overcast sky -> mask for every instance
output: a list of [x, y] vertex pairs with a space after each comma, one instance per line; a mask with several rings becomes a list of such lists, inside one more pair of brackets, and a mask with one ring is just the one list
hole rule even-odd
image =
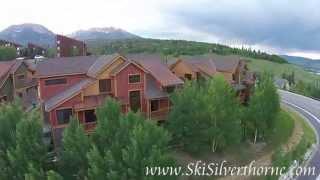
[[210, 42], [216, 42], [239, 47], [244, 45], [248, 47], [259, 48], [269, 52], [303, 56], [320, 59], [320, 0], [203, 0], [116, 0], [114, 1], [108, 0], [2, 0], [0, 14], [0, 31], [10, 25], [24, 23], [35, 23], [44, 25], [55, 33], [68, 34], [76, 30], [94, 27], [103, 27], [112, 26], [121, 28], [144, 37], [158, 38], [181, 39]]

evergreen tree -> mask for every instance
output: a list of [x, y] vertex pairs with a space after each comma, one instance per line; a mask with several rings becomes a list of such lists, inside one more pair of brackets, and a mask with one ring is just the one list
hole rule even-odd
[[4, 47], [0, 46], [0, 61], [8, 60], [12, 60], [16, 58], [17, 52], [15, 48], [11, 47]]
[[40, 116], [38, 112], [34, 111], [35, 112], [30, 112], [26, 119], [19, 121], [17, 125], [16, 132], [16, 145], [14, 149], [9, 149], [8, 153], [8, 157], [10, 164], [10, 166], [15, 172], [12, 179], [23, 179], [30, 169], [35, 169], [41, 172], [43, 167], [46, 159], [46, 148], [43, 142], [42, 137], [42, 127], [40, 123]]
[[17, 123], [21, 121], [25, 116], [26, 115], [22, 109], [18, 101], [13, 103], [3, 104], [0, 107], [0, 159], [0, 179], [10, 179], [10, 178], [15, 172], [10, 166], [10, 162], [8, 157], [7, 155], [7, 151], [10, 150], [14, 149], [16, 145], [16, 127]]
[[208, 110], [206, 102], [208, 101], [204, 95], [206, 92], [202, 87], [197, 84], [193, 82], [187, 82], [181, 90], [174, 92], [170, 98], [173, 105], [169, 115], [167, 128], [172, 134], [173, 139], [172, 143], [181, 145], [185, 150], [195, 152], [193, 151], [198, 151], [202, 144], [207, 143], [207, 137], [205, 132], [208, 128], [208, 124], [206, 122], [208, 119], [206, 111]]
[[60, 170], [61, 174], [67, 179], [83, 179], [87, 174], [88, 163], [86, 155], [89, 151], [90, 145], [88, 137], [85, 133], [83, 127], [76, 118], [72, 118], [68, 127], [64, 130], [62, 142], [63, 145], [61, 153], [61, 157]]
[[104, 148], [109, 146], [109, 145], [113, 143], [116, 133], [117, 135], [118, 128], [120, 124], [119, 119], [121, 115], [121, 110], [119, 102], [111, 98], [108, 98], [102, 106], [98, 108], [96, 112], [97, 118], [97, 126], [94, 133], [93, 132], [92, 138], [95, 145], [102, 153], [104, 149]]
[[[96, 131], [95, 136], [95, 140], [98, 140], [105, 139], [104, 146], [97, 147], [97, 144], [92, 148], [88, 154], [89, 167], [88, 174], [89, 179], [95, 179], [99, 180], [110, 179], [134, 179], [138, 180], [149, 179], [153, 179], [153, 177], [145, 177], [145, 166], [170, 164], [174, 161], [168, 156], [167, 149], [167, 144], [169, 140], [168, 132], [155, 124], [147, 121], [138, 114], [130, 112], [126, 115], [120, 115], [120, 106], [115, 100], [108, 99], [105, 105], [98, 110], [98, 122], [102, 122], [106, 125], [112, 122], [116, 122], [116, 126], [103, 126], [105, 127], [104, 131]], [[112, 132], [111, 137], [105, 136]]]

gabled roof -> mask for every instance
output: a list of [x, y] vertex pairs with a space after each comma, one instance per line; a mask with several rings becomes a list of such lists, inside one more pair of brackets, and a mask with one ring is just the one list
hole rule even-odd
[[14, 62], [15, 61], [8, 61], [4, 62], [0, 62], [0, 87], [2, 87], [4, 83], [5, 83], [8, 78], [10, 74], [11, 67], [13, 66]]
[[22, 60], [14, 60], [10, 61], [4, 61], [0, 62], [0, 87], [2, 87], [5, 81], [6, 81], [10, 74], [13, 74], [20, 66], [23, 62]]
[[81, 74], [86, 74], [90, 68], [96, 61], [99, 57], [97, 56], [78, 56], [76, 57], [70, 57], [54, 58], [41, 62], [39, 62], [36, 68], [36, 76], [41, 77], [45, 77], [60, 76], [64, 75]]
[[125, 59], [127, 60], [123, 63], [119, 65], [112, 70], [110, 74], [114, 76], [115, 75], [122, 71], [126, 67], [131, 64], [132, 64], [146, 73], [149, 73], [146, 69], [139, 64], [133, 61]]
[[238, 66], [240, 61], [240, 57], [235, 55], [231, 55], [225, 56], [217, 55], [213, 54], [215, 55], [210, 55], [210, 56], [215, 64], [218, 71], [223, 72], [234, 72], [237, 67]]
[[190, 59], [186, 58], [186, 60], [184, 62], [191, 70], [195, 72], [199, 72], [203, 73], [208, 76], [212, 76], [216, 74], [217, 72], [216, 66], [212, 59], [207, 58], [199, 59]]
[[161, 85], [165, 87], [168, 86], [172, 86], [177, 85], [185, 83], [184, 82], [170, 71], [167, 65], [163, 64], [160, 56], [154, 55], [141, 54], [137, 54], [135, 55], [130, 55], [126, 56], [128, 59], [136, 62], [146, 69]]
[[119, 54], [111, 54], [113, 55], [108, 55], [100, 56], [91, 66], [88, 70], [87, 75], [91, 77], [95, 77], [101, 72], [102, 68], [107, 66], [111, 64], [117, 59], [121, 57]]
[[[238, 66], [240, 61], [240, 57], [238, 56], [233, 55], [225, 56], [217, 55], [213, 54], [213, 55], [206, 56], [202, 56], [182, 57], [181, 59], [186, 61], [189, 65], [190, 66], [195, 66], [193, 67], [192, 67], [195, 72], [200, 71], [201, 71], [210, 75], [214, 74], [216, 71], [223, 72], [234, 72], [235, 70]], [[171, 65], [174, 66], [175, 64]]]
[[6, 61], [0, 62], [0, 78], [4, 76], [9, 72], [11, 71], [11, 69], [15, 63], [14, 59], [13, 61]]
[[63, 91], [62, 91], [45, 102], [45, 111], [49, 112], [50, 111], [67, 100], [79, 94], [81, 91], [83, 89], [89, 85], [93, 82], [94, 82], [94, 79], [88, 78], [83, 80], [82, 80], [76, 84]]

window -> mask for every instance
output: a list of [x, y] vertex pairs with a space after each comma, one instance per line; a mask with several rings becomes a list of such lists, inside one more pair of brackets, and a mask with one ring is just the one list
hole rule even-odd
[[58, 52], [60, 49], [59, 45], [57, 48]]
[[102, 79], [100, 80], [99, 81], [99, 91], [102, 92], [111, 92], [111, 80], [109, 79]]
[[85, 122], [87, 123], [96, 122], [97, 118], [96, 119], [95, 111], [93, 110], [87, 110], [84, 112], [85, 116]]
[[159, 109], [159, 107], [160, 101], [158, 100], [151, 100], [151, 112], [156, 111], [160, 110]]
[[60, 40], [59, 41], [58, 39], [57, 44], [60, 44]]
[[22, 80], [26, 77], [23, 75], [24, 74], [20, 75], [17, 76], [18, 80]]
[[45, 81], [45, 85], [55, 85], [62, 84], [66, 84], [67, 82], [65, 78], [60, 78], [62, 79], [53, 79], [47, 80]]
[[70, 107], [69, 109], [65, 109], [57, 110], [56, 112], [58, 124], [60, 125], [69, 123], [70, 119], [70, 118], [72, 115], [72, 110]]
[[129, 75], [129, 83], [139, 83], [140, 81], [140, 74], [136, 74], [138, 75]]
[[184, 75], [185, 79], [190, 80], [192, 80], [192, 74], [186, 74]]
[[130, 91], [129, 94], [129, 98], [130, 108], [133, 112], [137, 112], [141, 107], [141, 100], [140, 91]]
[[169, 93], [173, 93], [175, 89], [175, 86], [168, 86], [170, 87], [166, 87], [166, 92]]

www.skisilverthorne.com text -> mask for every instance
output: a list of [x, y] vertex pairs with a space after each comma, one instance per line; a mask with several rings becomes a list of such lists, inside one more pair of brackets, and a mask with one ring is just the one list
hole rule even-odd
[[[168, 167], [147, 166], [145, 169], [145, 175], [148, 176], [280, 176], [288, 172], [288, 168], [286, 167], [262, 166], [256, 167], [256, 162], [252, 161], [249, 165], [241, 166], [227, 166], [227, 161], [223, 161], [219, 163], [206, 163], [201, 161], [192, 162], [188, 163], [185, 167], [181, 166], [166, 166]], [[298, 167], [289, 173], [293, 173], [292, 176], [315, 176], [315, 167]]]

